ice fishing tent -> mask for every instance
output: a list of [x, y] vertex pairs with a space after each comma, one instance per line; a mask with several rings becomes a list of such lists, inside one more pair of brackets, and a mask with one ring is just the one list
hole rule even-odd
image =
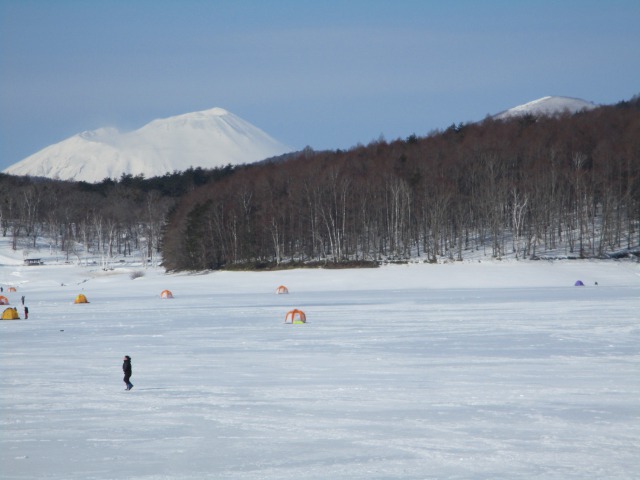
[[18, 314], [17, 309], [9, 307], [4, 310], [2, 314], [2, 319], [5, 320], [11, 320], [20, 319], [19, 315]]
[[574, 285], [577, 286], [584, 286], [584, 284], [581, 280], [577, 280], [579, 281], [576, 281]]
[[288, 294], [289, 292], [286, 286], [282, 285], [280, 285], [276, 290], [276, 294]]
[[16, 292], [16, 288], [14, 287], [9, 287], [8, 290], [8, 292]]
[[161, 298], [165, 299], [169, 299], [173, 298], [173, 295], [171, 291], [167, 290], [163, 290], [161, 293]]
[[88, 303], [89, 303], [85, 295], [83, 294], [79, 294], [76, 298], [74, 302], [75, 304]]
[[9, 305], [9, 301], [7, 297], [3, 296], [0, 296], [0, 305]]
[[289, 311], [286, 315], [285, 319], [285, 323], [297, 324], [301, 324], [306, 323], [306, 316], [304, 312], [295, 308], [294, 310]]

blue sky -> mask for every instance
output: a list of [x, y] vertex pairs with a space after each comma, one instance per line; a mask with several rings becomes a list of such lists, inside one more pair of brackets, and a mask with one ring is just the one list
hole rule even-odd
[[572, 96], [603, 104], [629, 99], [640, 91], [640, 4], [637, 0], [583, 1], [445, 1], [389, 0], [257, 1], [153, 0], [103, 1], [0, 0], [0, 170], [43, 148], [85, 130], [111, 125], [126, 130], [137, 128], [154, 119], [218, 106], [229, 110], [294, 148], [343, 149], [383, 137], [389, 140], [428, 133], [461, 122], [480, 120], [485, 116], [548, 95]]

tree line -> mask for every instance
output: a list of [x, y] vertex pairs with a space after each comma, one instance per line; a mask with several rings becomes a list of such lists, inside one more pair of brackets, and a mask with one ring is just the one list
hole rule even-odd
[[118, 256], [141, 255], [142, 261], [162, 262], [168, 270], [201, 270], [225, 268], [259, 268], [288, 265], [367, 265], [418, 258], [425, 261], [462, 260], [478, 252], [493, 257], [541, 258], [547, 256], [604, 257], [640, 249], [640, 98], [628, 101], [573, 115], [563, 114], [552, 117], [523, 117], [457, 125], [422, 136], [414, 135], [388, 142], [381, 139], [343, 151], [315, 151], [310, 149], [255, 164], [214, 169], [195, 168], [148, 179], [126, 175], [94, 184], [14, 176], [0, 174], [0, 228], [15, 249], [22, 249], [27, 256], [45, 238], [71, 262], [98, 255], [106, 263]]
[[191, 191], [181, 198], [169, 219], [163, 242], [164, 263], [169, 270], [202, 270], [245, 266], [261, 268], [281, 264], [346, 264], [404, 260], [417, 257], [432, 262], [442, 259], [462, 260], [471, 252], [481, 252], [497, 259], [507, 254], [520, 258], [538, 258], [554, 254], [575, 257], [603, 257], [615, 252], [639, 247], [640, 212], [640, 110], [635, 100], [572, 115], [568, 113], [550, 117], [527, 116], [505, 120], [487, 119], [480, 123], [453, 125], [444, 131], [387, 142], [383, 139], [345, 151], [317, 152], [308, 149], [282, 162], [270, 162], [236, 170], [234, 174]]
[[42, 245], [37, 239], [49, 241], [50, 250], [62, 253], [67, 261], [80, 262], [85, 258], [99, 256], [105, 265], [118, 256], [141, 255], [142, 261], [160, 262], [162, 239], [167, 216], [182, 195], [210, 181], [233, 173], [233, 167], [228, 166], [208, 171], [198, 168], [147, 179], [141, 176], [123, 175], [119, 180], [105, 179], [100, 183], [74, 182], [0, 174], [0, 228], [3, 237], [9, 237], [13, 250], [22, 250], [25, 256], [38, 256], [37, 249]]

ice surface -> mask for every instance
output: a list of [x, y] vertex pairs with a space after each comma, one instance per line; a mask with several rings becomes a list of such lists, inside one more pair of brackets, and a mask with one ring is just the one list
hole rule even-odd
[[[141, 278], [131, 279], [132, 266], [107, 270], [48, 261], [44, 266], [23, 266], [5, 250], [0, 257], [0, 285], [22, 315], [21, 295], [30, 309], [29, 320], [0, 321], [0, 462], [3, 479], [415, 479], [448, 478], [535, 479], [636, 478], [640, 469], [640, 269], [638, 263], [605, 261], [469, 263], [394, 266], [357, 270], [301, 270], [253, 273], [166, 274], [150, 267]], [[125, 354], [132, 356], [134, 390], [125, 392], [120, 364]], [[303, 325], [283, 324], [286, 312], [294, 307], [304, 310], [309, 322]], [[76, 294], [85, 293], [90, 304], [73, 305]], [[278, 285], [288, 286], [289, 295], [275, 295]], [[164, 288], [173, 291], [174, 299], [159, 298]], [[580, 278], [586, 286], [572, 286]]]

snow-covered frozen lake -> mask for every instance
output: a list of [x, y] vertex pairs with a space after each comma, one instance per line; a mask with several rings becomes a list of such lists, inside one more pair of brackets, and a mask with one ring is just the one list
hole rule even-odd
[[[255, 273], [165, 274], [160, 270], [147, 270], [144, 277], [132, 279], [128, 269], [110, 271], [65, 265], [27, 266], [0, 264], [0, 286], [23, 317], [20, 296], [30, 308], [29, 320], [0, 321], [0, 467], [2, 479], [515, 479], [640, 478], [640, 264], [630, 262], [566, 261], [408, 265], [356, 270], [300, 270]], [[134, 390], [124, 391], [121, 367], [124, 354], [132, 356]], [[293, 308], [303, 309], [309, 322], [303, 325], [283, 324], [286, 312]], [[90, 304], [72, 304], [78, 293], [86, 294]], [[273, 294], [281, 283], [289, 288], [289, 295]], [[164, 288], [173, 291], [174, 299], [159, 298]]]

